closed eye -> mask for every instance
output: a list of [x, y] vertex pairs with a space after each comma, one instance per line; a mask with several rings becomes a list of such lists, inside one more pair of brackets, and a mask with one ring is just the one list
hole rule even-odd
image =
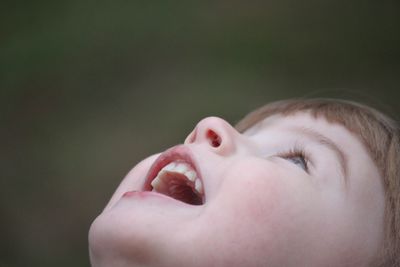
[[301, 168], [306, 172], [308, 173], [309, 171], [308, 165], [309, 161], [304, 150], [299, 148], [295, 148], [285, 152], [279, 153], [278, 156], [291, 162]]

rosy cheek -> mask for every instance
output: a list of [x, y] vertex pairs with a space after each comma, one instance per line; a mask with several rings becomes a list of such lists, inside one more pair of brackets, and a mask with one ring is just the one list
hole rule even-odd
[[232, 210], [232, 214], [236, 214], [236, 218], [240, 218], [238, 227], [252, 228], [261, 231], [280, 231], [294, 223], [297, 215], [301, 209], [300, 205], [305, 205], [303, 197], [303, 193], [307, 194], [309, 187], [307, 182], [301, 177], [296, 176], [296, 172], [291, 172], [280, 167], [273, 163], [257, 162], [251, 161], [250, 164], [239, 166], [230, 173], [231, 182], [226, 184], [226, 197], [229, 198], [228, 204]]
[[[223, 192], [224, 196], [216, 200], [218, 203], [212, 213], [208, 218], [212, 218], [214, 222], [212, 226], [215, 230], [211, 238], [219, 235], [220, 242], [221, 247], [228, 250], [233, 249], [226, 246], [226, 244], [238, 244], [239, 248], [238, 255], [244, 250], [249, 251], [247, 257], [252, 258], [264, 258], [266, 251], [277, 251], [274, 247], [284, 242], [282, 239], [288, 237], [282, 234], [288, 226], [285, 222], [284, 213], [282, 211], [281, 200], [286, 191], [276, 179], [266, 179], [262, 181], [251, 179], [236, 183], [224, 184]], [[234, 252], [230, 251], [229, 253], [237, 254]], [[225, 233], [220, 236], [219, 233]]]
[[257, 224], [261, 224], [270, 223], [275, 219], [273, 215], [280, 213], [281, 209], [280, 209], [284, 195], [285, 190], [282, 188], [282, 184], [275, 179], [266, 179], [262, 181], [257, 180], [248, 182], [243, 186], [244, 190], [241, 190], [239, 199], [240, 200], [237, 204], [237, 210], [242, 213], [246, 216], [252, 221]]

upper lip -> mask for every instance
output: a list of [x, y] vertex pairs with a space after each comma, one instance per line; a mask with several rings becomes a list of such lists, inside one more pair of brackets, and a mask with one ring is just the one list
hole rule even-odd
[[197, 172], [198, 178], [202, 180], [201, 174], [200, 174], [199, 170], [196, 165], [190, 149], [184, 145], [179, 145], [171, 148], [162, 153], [151, 166], [146, 176], [145, 182], [143, 187], [143, 191], [151, 191], [152, 189], [151, 183], [155, 178], [161, 169], [170, 163], [174, 161], [182, 161], [188, 164]]

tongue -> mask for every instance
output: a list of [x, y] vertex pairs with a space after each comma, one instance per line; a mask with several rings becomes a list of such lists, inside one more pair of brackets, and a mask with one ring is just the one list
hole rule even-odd
[[197, 195], [193, 192], [194, 185], [191, 181], [186, 178], [186, 176], [180, 173], [176, 172], [167, 171], [163, 171], [163, 173], [156, 178], [156, 181], [153, 181], [152, 186], [153, 184], [153, 191], [169, 196], [177, 200], [182, 201], [186, 203], [198, 205], [201, 201]]
[[183, 174], [176, 172], [167, 171], [163, 171], [161, 175], [158, 176], [152, 184], [153, 186], [153, 191], [169, 195], [171, 191], [171, 189], [173, 189], [178, 186], [183, 186], [187, 185], [188, 180], [187, 179]]

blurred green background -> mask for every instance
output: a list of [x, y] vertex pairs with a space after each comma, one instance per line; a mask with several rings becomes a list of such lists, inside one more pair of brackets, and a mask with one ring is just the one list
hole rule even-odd
[[140, 159], [181, 142], [201, 118], [211, 115], [220, 116], [234, 123], [250, 110], [272, 100], [303, 96], [329, 96], [359, 98], [375, 103], [393, 115], [399, 112], [400, 52], [400, 1], [342, 1], [334, 0], [266, 1], [39, 1], [3, 1], [0, 5], [0, 73], [1, 169], [0, 222], [0, 266], [88, 266], [87, 232], [91, 222], [101, 210], [122, 178]]

